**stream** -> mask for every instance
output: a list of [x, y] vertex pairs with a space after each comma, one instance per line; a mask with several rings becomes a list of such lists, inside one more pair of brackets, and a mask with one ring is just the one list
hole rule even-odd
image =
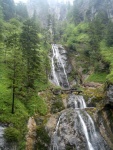
[[[83, 96], [79, 95], [71, 94], [68, 97], [67, 105], [67, 109], [66, 109], [61, 113], [57, 122], [55, 130], [51, 139], [51, 143], [50, 150], [110, 150], [110, 149], [107, 144], [103, 137], [101, 135], [98, 128], [90, 115], [86, 110], [89, 109], [94, 109], [87, 106]], [[67, 60], [66, 52], [63, 47], [55, 44], [53, 44], [52, 47], [51, 63], [52, 68], [51, 75], [51, 79], [52, 83], [63, 88], [68, 88], [70, 87], [66, 70]]]

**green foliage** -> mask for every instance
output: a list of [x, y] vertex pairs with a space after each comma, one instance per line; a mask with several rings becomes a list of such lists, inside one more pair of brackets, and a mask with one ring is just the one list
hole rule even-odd
[[19, 141], [21, 136], [19, 131], [15, 128], [11, 127], [9, 127], [5, 129], [5, 134], [4, 135], [7, 141], [10, 142], [18, 142]]
[[39, 113], [41, 115], [46, 115], [47, 113], [48, 108], [47, 110], [47, 104], [46, 103], [43, 99], [38, 96], [37, 97], [36, 95], [32, 97], [27, 103], [26, 107], [28, 108], [29, 112], [29, 114], [33, 115], [35, 113]]
[[81, 23], [76, 26], [73, 24], [68, 24], [66, 30], [65, 29], [65, 34], [63, 36], [63, 40], [66, 46], [70, 48], [69, 49], [76, 51], [77, 50], [76, 47], [77, 49], [77, 44], [82, 44], [80, 43], [85, 44], [86, 42], [86, 45], [89, 41], [89, 37], [87, 31], [88, 33], [88, 24], [86, 23]]
[[[23, 14], [18, 14], [17, 18], [12, 18], [9, 12], [9, 17], [6, 13], [5, 19], [10, 21], [6, 22], [0, 18], [0, 38], [1, 39], [0, 44], [0, 122], [5, 123], [11, 127], [6, 130], [6, 137], [8, 141], [14, 142], [18, 142], [18, 150], [25, 150], [25, 137], [27, 130], [27, 125], [28, 117], [37, 113], [40, 115], [46, 115], [48, 111], [47, 105], [45, 100], [36, 95], [38, 91], [46, 90], [49, 86], [48, 80], [48, 75], [50, 68], [48, 55], [48, 51], [50, 47], [48, 40], [44, 41], [45, 37], [43, 32], [39, 33], [39, 24], [35, 25], [34, 21], [32, 19], [27, 29], [27, 21], [23, 26], [22, 21], [25, 19], [25, 15], [21, 16]], [[28, 90], [27, 77], [27, 55], [30, 59], [30, 81], [33, 85], [33, 87], [30, 86]], [[14, 109], [15, 113], [11, 115], [12, 99], [13, 93], [15, 98]], [[0, 17], [2, 14], [2, 10], [0, 6]], [[29, 33], [24, 31], [29, 28]], [[26, 47], [22, 47], [21, 48], [22, 44], [27, 47], [28, 48], [24, 49]], [[19, 38], [23, 39], [24, 43]], [[42, 35], [39, 38], [38, 35]], [[16, 90], [12, 92], [12, 89]], [[29, 43], [29, 38], [30, 40], [31, 43]], [[1, 1], [5, 3], [6, 1]], [[20, 46], [20, 41], [22, 42]], [[22, 35], [23, 33], [23, 37], [21, 37]], [[4, 10], [7, 11], [8, 9]]]
[[109, 67], [110, 71], [111, 72], [107, 75], [107, 79], [106, 77], [108, 83], [113, 83], [113, 56], [112, 58], [113, 54], [113, 47], [108, 47], [106, 46], [104, 41], [102, 41], [100, 45], [101, 50], [101, 54], [103, 58], [106, 62], [110, 64], [110, 69]]
[[106, 79], [107, 73], [95, 73], [91, 74], [88, 78], [87, 81], [91, 82], [95, 82], [104, 83], [106, 82]]
[[106, 44], [108, 47], [113, 46], [113, 22], [110, 21], [107, 26], [106, 33], [106, 37], [105, 38], [106, 40]]
[[36, 25], [33, 21], [32, 19], [30, 20], [25, 21], [21, 35], [20, 40], [22, 48], [22, 52], [24, 56], [24, 58], [26, 62], [26, 68], [27, 72], [26, 76], [27, 80], [26, 83], [27, 89], [29, 92], [28, 88], [34, 88], [34, 83], [35, 81], [38, 77], [40, 73], [40, 53], [38, 47], [39, 40], [38, 38]]

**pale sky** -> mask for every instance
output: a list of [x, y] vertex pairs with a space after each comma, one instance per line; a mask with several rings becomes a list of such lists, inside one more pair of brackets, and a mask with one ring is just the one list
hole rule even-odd
[[26, 0], [14, 0], [15, 2], [16, 3], [20, 1], [25, 3], [26, 2], [28, 1]]
[[[28, 1], [26, 0], [14, 0], [15, 2], [16, 3], [20, 1], [26, 3]], [[68, 1], [66, 0], [59, 0], [62, 1]], [[70, 0], [71, 3], [73, 0]]]

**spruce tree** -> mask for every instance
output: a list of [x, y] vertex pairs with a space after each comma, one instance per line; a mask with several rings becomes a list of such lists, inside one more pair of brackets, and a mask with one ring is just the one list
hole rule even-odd
[[19, 44], [19, 34], [17, 33], [12, 33], [8, 38], [7, 36], [6, 45], [8, 50], [9, 48], [9, 52], [7, 60], [8, 72], [8, 78], [10, 79], [11, 83], [10, 87], [12, 88], [12, 114], [14, 114], [14, 107], [15, 99], [17, 95], [17, 91], [18, 91], [21, 85], [22, 81], [22, 76], [23, 72], [21, 72], [22, 70], [22, 57]]
[[2, 4], [4, 18], [6, 21], [14, 17], [15, 15], [15, 8], [14, 1], [12, 0], [1, 0], [1, 6]]
[[29, 93], [29, 89], [35, 89], [35, 81], [38, 77], [40, 73], [40, 55], [38, 47], [39, 47], [38, 45], [39, 41], [37, 33], [37, 28], [35, 24], [32, 19], [28, 19], [30, 20], [25, 21], [22, 32], [20, 38], [20, 40], [22, 48], [23, 58], [25, 59], [26, 63], [26, 71], [27, 69], [26, 77], [27, 79], [26, 84], [27, 90]]

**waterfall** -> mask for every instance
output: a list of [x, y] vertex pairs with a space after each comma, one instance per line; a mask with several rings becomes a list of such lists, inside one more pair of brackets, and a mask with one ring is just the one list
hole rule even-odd
[[80, 117], [80, 122], [82, 126], [82, 128], [86, 138], [88, 144], [89, 150], [94, 150], [89, 138], [87, 127], [79, 111], [77, 111], [78, 115], [79, 119]]
[[[106, 142], [103, 138], [100, 133], [97, 129], [93, 120], [91, 116], [87, 113], [86, 108], [88, 109], [88, 107], [87, 107], [84, 99], [83, 96], [79, 95], [71, 94], [70, 95], [68, 99], [68, 104], [70, 108], [67, 109], [69, 110], [66, 110], [61, 114], [57, 123], [55, 131], [52, 138], [51, 149], [49, 150], [66, 150], [66, 146], [70, 141], [70, 145], [74, 145], [74, 147], [72, 149], [75, 147], [76, 147], [77, 150], [110, 150], [106, 143]], [[70, 112], [72, 112], [72, 114], [69, 115]], [[73, 106], [74, 104], [74, 108]], [[73, 127], [72, 125], [73, 123]]]
[[64, 88], [68, 88], [69, 87], [68, 76], [67, 78], [66, 67], [67, 64], [66, 59], [67, 59], [66, 52], [62, 47], [55, 44], [52, 45], [52, 49], [51, 64], [52, 64], [51, 67], [52, 70], [51, 73], [52, 78], [51, 79], [54, 84], [58, 86], [60, 86]]
[[56, 56], [55, 53], [56, 55], [54, 47], [52, 44], [53, 55], [52, 58], [52, 71], [53, 77], [53, 81], [55, 85], [60, 86], [59, 82], [55, 69], [55, 62], [54, 61]]
[[[69, 145], [70, 146], [72, 146], [68, 149], [85, 150], [110, 150], [106, 143], [106, 142], [103, 138], [95, 125], [95, 124], [91, 116], [87, 113], [86, 108], [88, 109], [88, 108], [84, 99], [83, 96], [80, 95], [70, 94], [68, 100], [67, 105], [68, 109], [64, 110], [61, 114], [56, 125], [55, 132], [53, 132], [53, 135], [51, 141], [51, 145], [50, 150], [67, 150]], [[60, 86], [64, 88], [69, 88], [69, 84], [66, 71], [66, 60], [67, 58], [65, 54], [66, 54], [66, 51], [60, 46], [53, 44], [52, 47], [52, 54], [51, 58], [52, 66], [52, 73], [51, 71], [52, 77], [52, 81], [55, 85]], [[92, 108], [90, 107], [90, 109], [94, 109]]]
[[54, 134], [53, 135], [53, 139], [52, 143], [53, 141], [52, 146], [52, 150], [58, 150], [58, 138], [57, 134], [58, 130], [61, 117], [62, 116], [60, 116], [57, 123]]
[[78, 96], [80, 95], [73, 97], [75, 98], [74, 102], [75, 106], [75, 108], [82, 108], [80, 109], [85, 108], [86, 108], [86, 104], [83, 98], [83, 96]]

